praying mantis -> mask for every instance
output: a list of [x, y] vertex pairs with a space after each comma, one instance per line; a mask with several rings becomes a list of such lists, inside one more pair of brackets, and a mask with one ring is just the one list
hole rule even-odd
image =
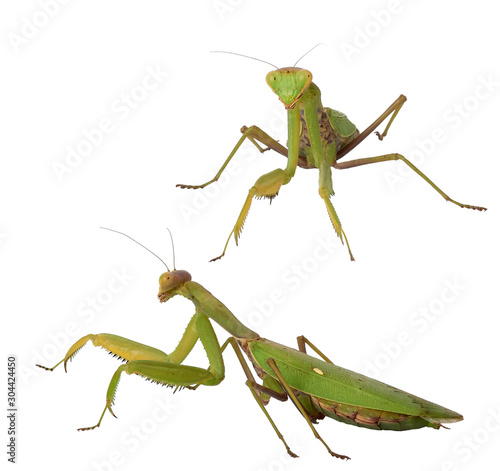
[[188, 189], [200, 189], [217, 181], [243, 142], [247, 139], [254, 144], [261, 153], [271, 149], [286, 157], [288, 161], [285, 169], [278, 168], [260, 177], [251, 188], [235, 224], [227, 240], [221, 255], [212, 259], [212, 262], [223, 257], [233, 234], [237, 245], [253, 199], [267, 198], [271, 201], [277, 196], [281, 187], [289, 183], [294, 176], [297, 166], [307, 169], [317, 168], [319, 172], [319, 194], [325, 205], [332, 225], [341, 242], [346, 244], [351, 260], [355, 261], [347, 239], [335, 209], [330, 199], [334, 194], [332, 180], [331, 167], [338, 169], [347, 169], [374, 163], [400, 160], [404, 163], [436, 190], [444, 199], [462, 208], [484, 211], [484, 207], [463, 204], [451, 198], [401, 154], [394, 153], [342, 162], [338, 161], [357, 146], [383, 122], [387, 117], [391, 117], [382, 134], [375, 132], [380, 141], [386, 136], [391, 125], [406, 100], [402, 94], [386, 111], [361, 133], [344, 113], [322, 106], [320, 89], [312, 81], [312, 73], [308, 70], [296, 67], [297, 61], [293, 67], [279, 68], [268, 62], [248, 56], [244, 56], [267, 63], [277, 69], [267, 73], [266, 82], [284, 105], [287, 112], [288, 140], [288, 149], [256, 126], [241, 128], [242, 136], [213, 179], [201, 185], [178, 184], [177, 187]]
[[[344, 423], [375, 430], [403, 431], [425, 427], [439, 429], [443, 424], [461, 421], [463, 417], [458, 413], [378, 381], [335, 365], [316, 346], [303, 336], [297, 337], [298, 349], [288, 347], [262, 337], [239, 321], [226, 306], [201, 285], [193, 281], [189, 272], [176, 269], [174, 260], [174, 268], [160, 275], [158, 299], [163, 304], [179, 294], [194, 303], [195, 310], [177, 347], [169, 355], [155, 348], [115, 335], [105, 333], [86, 335], [72, 345], [62, 360], [53, 367], [38, 366], [51, 372], [62, 363], [66, 372], [68, 363], [87, 342], [103, 348], [125, 362], [113, 375], [106, 394], [106, 405], [96, 425], [77, 430], [91, 430], [100, 426], [107, 410], [116, 417], [112, 409], [120, 378], [123, 373], [139, 375], [149, 381], [177, 389], [185, 388], [194, 390], [201, 386], [216, 386], [223, 381], [225, 373], [223, 353], [229, 345], [233, 348], [246, 376], [246, 385], [291, 457], [298, 457], [290, 448], [265, 407], [272, 398], [285, 402], [290, 398], [316, 437], [334, 458], [351, 459], [347, 456], [334, 452], [321, 437], [313, 425], [327, 416]], [[209, 361], [208, 369], [182, 364], [200, 339]], [[221, 346], [212, 326], [214, 321], [231, 335]], [[262, 384], [258, 384], [242, 353], [247, 356]], [[307, 355], [306, 346], [312, 349], [320, 358]], [[124, 235], [159, 257], [134, 239], [123, 233], [109, 229]]]

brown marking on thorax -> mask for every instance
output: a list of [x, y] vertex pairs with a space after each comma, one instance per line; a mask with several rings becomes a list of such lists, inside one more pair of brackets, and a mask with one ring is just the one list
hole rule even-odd
[[[322, 142], [326, 144], [330, 144], [334, 142], [339, 146], [341, 142], [340, 137], [336, 134], [331, 125], [325, 108], [317, 108], [317, 113], [320, 131], [320, 135]], [[300, 116], [302, 127], [301, 144], [307, 147], [311, 147], [310, 140], [308, 130], [306, 122], [304, 118], [304, 111], [300, 109]]]
[[259, 378], [264, 379], [265, 375], [269, 375], [268, 374], [260, 365], [260, 364], [255, 361], [249, 347], [248, 342], [247, 340], [241, 339], [237, 339], [237, 341], [241, 348], [245, 353], [249, 359], [253, 366]]

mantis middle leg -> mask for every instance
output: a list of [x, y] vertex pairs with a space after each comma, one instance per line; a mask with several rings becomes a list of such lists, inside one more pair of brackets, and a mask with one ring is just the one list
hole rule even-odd
[[293, 457], [299, 457], [290, 448], [269, 414], [265, 407], [269, 400], [269, 396], [284, 402], [289, 398], [274, 378], [267, 376], [265, 377], [263, 386], [257, 383], [242, 354], [239, 346], [235, 338], [229, 337], [222, 347], [221, 353], [230, 343], [244, 371], [247, 378], [246, 384], [260, 408], [265, 415], [278, 437], [284, 445], [289, 455]]
[[276, 364], [275, 360], [273, 358], [269, 358], [267, 362], [270, 367], [277, 376], [278, 380], [282, 387], [286, 392], [308, 424], [312, 431], [315, 437], [325, 446], [328, 451], [332, 456], [337, 458], [349, 460], [350, 458], [347, 456], [338, 454], [332, 451], [316, 430], [301, 402], [295, 395], [293, 390], [287, 382]]

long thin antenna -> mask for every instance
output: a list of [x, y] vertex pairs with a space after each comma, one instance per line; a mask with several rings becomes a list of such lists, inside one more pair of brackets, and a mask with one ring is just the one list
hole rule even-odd
[[246, 55], [233, 52], [223, 51], [209, 51], [212, 53], [222, 53], [235, 55], [251, 59], [261, 62], [265, 63], [272, 66], [277, 69], [279, 69], [278, 67], [271, 63], [254, 57]]
[[117, 233], [122, 235], [130, 239], [145, 249], [152, 254], [162, 262], [166, 267], [169, 272], [170, 272], [170, 270], [166, 263], [157, 255], [148, 248], [130, 236], [122, 232], [112, 229], [104, 227], [99, 227], [102, 229]]
[[302, 59], [313, 50], [317, 47], [323, 43], [319, 43], [317, 44], [301, 56], [295, 63], [293, 67], [295, 67], [300, 60]]
[[176, 270], [175, 263], [175, 255], [174, 242], [172, 234], [169, 228], [167, 228], [168, 231], [170, 235], [172, 247], [173, 257], [173, 265], [174, 271]]

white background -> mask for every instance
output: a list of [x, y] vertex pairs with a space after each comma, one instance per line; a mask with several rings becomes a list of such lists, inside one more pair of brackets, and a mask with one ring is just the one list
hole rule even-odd
[[[410, 1], [391, 2], [201, 1], [188, 2], [74, 1], [57, 3], [39, 0], [3, 4], [0, 25], [2, 36], [0, 214], [2, 361], [11, 353], [18, 356], [18, 469], [105, 470], [203, 468], [261, 470], [343, 468], [347, 469], [466, 470], [496, 468], [500, 425], [498, 363], [498, 112], [500, 72], [498, 62], [498, 14], [491, 9], [492, 2]], [[462, 413], [466, 420], [439, 431], [373, 432], [325, 420], [316, 428], [335, 451], [352, 456], [350, 464], [335, 461], [314, 437], [291, 403], [271, 403], [269, 411], [300, 459], [289, 458], [244, 384], [244, 376], [231, 351], [226, 354], [226, 380], [217, 387], [179, 392], [153, 385], [135, 376], [122, 378], [114, 409], [119, 419], [106, 415], [100, 429], [83, 433], [75, 428], [93, 425], [101, 414], [109, 381], [119, 363], [102, 350], [87, 345], [65, 371], [61, 367], [50, 373], [34, 367], [34, 363], [56, 364], [75, 340], [88, 333], [111, 332], [169, 351], [175, 347], [194, 308], [182, 298], [160, 306], [156, 297], [162, 265], [143, 249], [120, 236], [98, 229], [101, 225], [127, 232], [171, 263], [167, 225], [174, 233], [178, 268], [185, 269], [231, 309], [238, 318], [266, 337], [294, 347], [296, 335], [305, 334], [337, 364], [366, 374]], [[317, 170], [300, 170], [272, 203], [254, 201], [238, 248], [231, 242], [225, 259], [214, 264], [207, 261], [220, 253], [250, 187], [259, 175], [285, 165], [285, 158], [269, 152], [261, 156], [248, 144], [235, 159], [236, 166], [221, 184], [198, 193], [174, 188], [177, 183], [200, 183], [212, 177], [238, 140], [240, 126], [256, 124], [285, 143], [284, 109], [264, 81], [269, 65], [230, 55], [210, 54], [211, 50], [235, 51], [288, 67], [316, 43], [323, 43], [298, 64], [312, 71], [325, 105], [344, 111], [362, 130], [403, 92], [408, 99], [383, 143], [371, 136], [346, 159], [398, 152], [412, 159], [435, 182], [458, 201], [489, 207], [486, 213], [461, 209], [445, 201], [422, 180], [393, 162], [333, 173], [335, 205], [357, 261], [350, 263], [346, 248], [339, 245], [317, 192]], [[68, 146], [89, 151], [58, 179], [53, 165], [67, 165]], [[198, 346], [186, 363], [206, 368], [206, 356]], [[98, 139], [95, 130], [104, 119], [112, 131]], [[157, 81], [142, 82], [152, 69], [161, 71]], [[84, 141], [89, 133], [95, 137], [92, 149]], [[429, 143], [439, 127], [441, 142]], [[419, 144], [427, 143], [427, 152], [418, 154]], [[222, 342], [226, 331], [215, 328]]]

